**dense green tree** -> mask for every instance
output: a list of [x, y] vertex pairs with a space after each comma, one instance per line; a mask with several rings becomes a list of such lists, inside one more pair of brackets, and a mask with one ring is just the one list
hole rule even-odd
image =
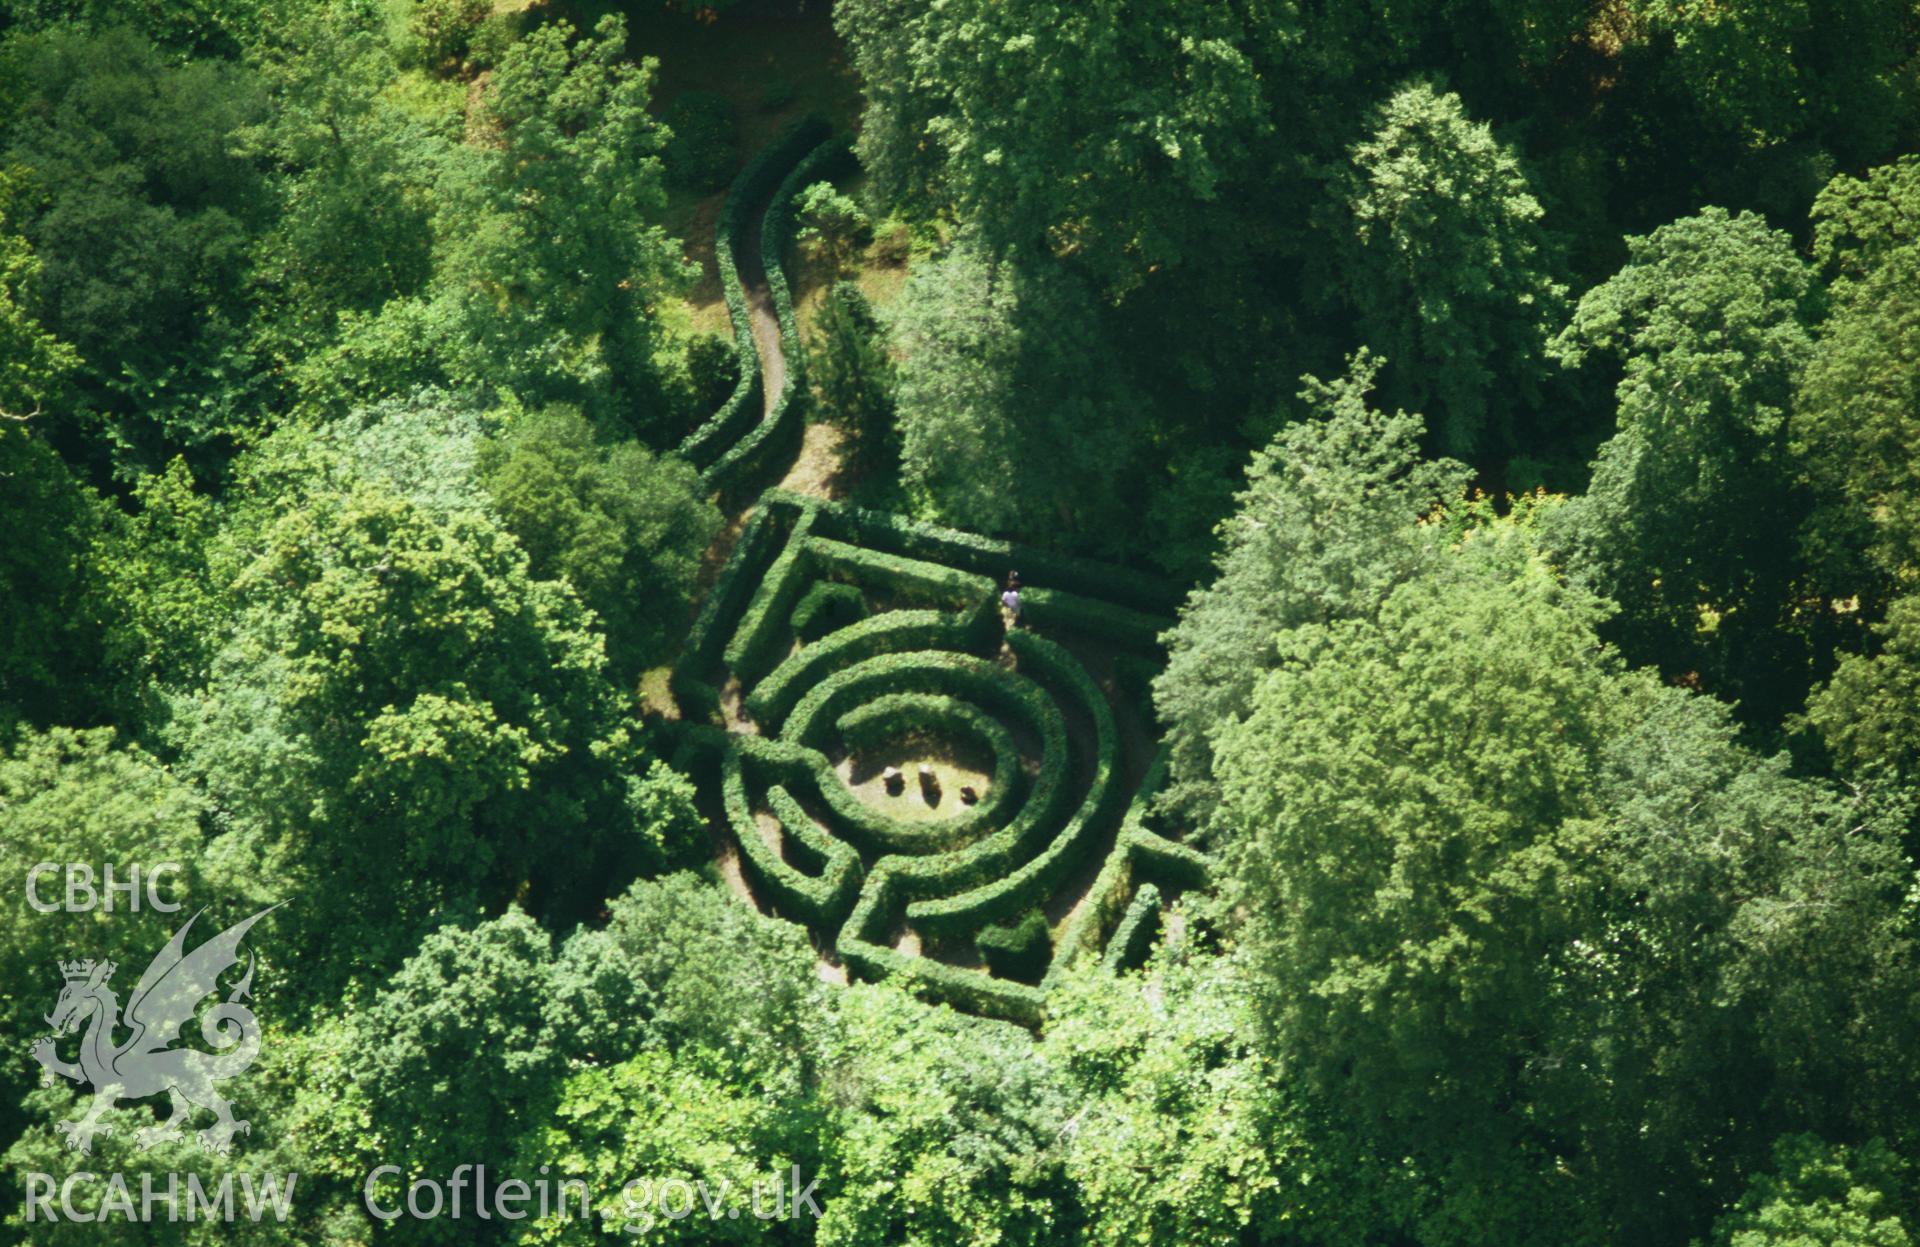
[[599, 616], [606, 629], [608, 651], [614, 670], [627, 679], [664, 654], [667, 644], [685, 625], [703, 554], [722, 524], [718, 510], [708, 501], [696, 470], [679, 459], [656, 455], [632, 441], [596, 446], [590, 425], [576, 412], [563, 408], [527, 415], [479, 453], [479, 476], [501, 521], [527, 551], [534, 577], [566, 580]]
[[[566, 1070], [566, 1054], [553, 1010], [551, 938], [537, 923], [516, 909], [472, 927], [446, 926], [428, 936], [353, 1023], [364, 1061], [365, 1090], [386, 1163], [401, 1164], [408, 1173], [449, 1174], [456, 1165], [511, 1155], [516, 1138], [547, 1112]], [[441, 1225], [441, 1238], [458, 1240], [462, 1226]]]
[[[53, 1175], [58, 1182], [75, 1173], [98, 1174], [98, 1180], [81, 1178], [70, 1189], [78, 1216], [100, 1220], [69, 1219], [39, 1211], [29, 1224], [25, 1199], [10, 1202], [0, 1232], [38, 1247], [84, 1247], [105, 1237], [149, 1247], [307, 1247], [317, 1241], [352, 1243], [367, 1219], [356, 1207], [350, 1220], [318, 1209], [307, 1156], [267, 1126], [280, 1120], [257, 1094], [258, 1076], [249, 1076], [233, 1107], [257, 1126], [226, 1156], [205, 1152], [189, 1132], [184, 1138], [143, 1149], [138, 1142], [137, 1106], [124, 1106], [113, 1115], [125, 1118], [120, 1128], [96, 1135], [91, 1156], [77, 1159], [47, 1122], [80, 1117], [90, 1096], [66, 1082], [30, 1093], [24, 1100], [35, 1121], [3, 1152], [9, 1180], [24, 1192], [35, 1175]], [[235, 1217], [187, 1216], [188, 1174], [215, 1197], [223, 1181], [231, 1184]], [[138, 1217], [146, 1182], [155, 1190], [154, 1216], [145, 1221], [127, 1221], [127, 1207]], [[165, 1197], [170, 1188], [180, 1191], [179, 1215], [170, 1219]], [[111, 1184], [116, 1177], [125, 1188], [126, 1203]], [[292, 1172], [301, 1175], [288, 1187], [285, 1178]]]
[[[1392, 591], [1372, 616], [1305, 623], [1278, 635], [1278, 665], [1259, 680], [1247, 718], [1220, 731], [1216, 769], [1236, 893], [1250, 914], [1247, 940], [1264, 983], [1280, 1056], [1370, 1139], [1399, 1131], [1414, 1162], [1509, 1195], [1545, 1164], [1520, 1117], [1486, 1116], [1486, 1106], [1512, 1101], [1517, 1059], [1502, 1048], [1533, 1032], [1554, 971], [1547, 954], [1571, 937], [1585, 888], [1541, 886], [1563, 878], [1578, 885], [1594, 752], [1625, 704], [1606, 694], [1609, 670], [1589, 631], [1601, 612], [1589, 599], [1568, 601], [1543, 567], [1533, 567], [1509, 584], [1496, 573], [1482, 583], [1429, 573]], [[1502, 1241], [1528, 1242], [1511, 1204], [1497, 1229]]]
[[1064, 1137], [1064, 1167], [1086, 1221], [1081, 1241], [1113, 1247], [1172, 1242], [1194, 1245], [1284, 1240], [1289, 1225], [1313, 1224], [1326, 1241], [1336, 1241], [1343, 1210], [1300, 1133], [1279, 1071], [1260, 1050], [1252, 984], [1234, 959], [1204, 955], [1166, 957], [1151, 964], [1143, 976], [1116, 976], [1091, 969], [1074, 974], [1052, 991], [1041, 1051], [1058, 1069], [1070, 1099], [1080, 1105]]
[[270, 0], [7, 0], [0, 4], [0, 29], [15, 23], [28, 29], [68, 26], [97, 30], [125, 26], [169, 50], [198, 53], [207, 59], [230, 56], [257, 41], [264, 26], [286, 14], [287, 6]]
[[1920, 560], [1920, 474], [1911, 448], [1920, 437], [1920, 230], [1920, 159], [1905, 158], [1860, 178], [1838, 177], [1822, 192], [1813, 209], [1814, 259], [1830, 277], [1832, 309], [1820, 329], [1797, 395], [1792, 434], [1816, 501], [1807, 550], [1836, 597], [1865, 592], [1869, 600], [1883, 595], [1879, 582], [1904, 580]]
[[1023, 1031], [922, 1004], [897, 988], [858, 986], [841, 993], [838, 1025], [828, 1031], [831, 1126], [821, 1188], [834, 1192], [814, 1241], [835, 1247], [871, 1247], [894, 1242], [1037, 1244], [1058, 1242], [1061, 1188], [1057, 1145], [1072, 1112], [1054, 1073]]
[[[313, 953], [335, 969], [391, 961], [410, 947], [419, 923], [438, 906], [498, 903], [531, 878], [539, 894], [598, 877], [638, 847], [627, 833], [621, 773], [633, 755], [589, 614], [565, 585], [531, 579], [524, 555], [506, 534], [477, 512], [441, 516], [380, 490], [364, 486], [348, 494], [311, 496], [264, 528], [256, 556], [231, 589], [236, 616], [203, 690], [177, 698], [171, 735], [181, 748], [183, 768], [204, 782], [232, 832], [226, 852], [244, 857], [262, 882], [309, 901], [296, 916]], [[545, 847], [556, 836], [570, 844], [563, 858]]]
[[[144, 750], [117, 744], [113, 729], [82, 731], [56, 727], [43, 733], [22, 730], [0, 744], [0, 869], [11, 882], [4, 907], [5, 937], [0, 947], [0, 1027], [23, 1048], [31, 1037], [49, 1033], [43, 1021], [64, 986], [55, 961], [87, 956], [118, 961], [137, 972], [191, 910], [172, 915], [148, 907], [144, 884], [155, 866], [171, 862], [178, 868], [159, 875], [153, 893], [166, 904], [204, 903], [208, 898], [201, 882], [204, 804], [195, 792]], [[41, 905], [63, 906], [70, 862], [91, 872], [96, 899], [106, 898], [105, 873], [110, 865], [116, 882], [125, 883], [139, 870], [142, 890], [136, 911], [126, 894], [112, 894], [116, 913], [41, 912], [27, 893], [30, 882]], [[21, 1123], [13, 1109], [38, 1067], [9, 1062], [0, 1133], [9, 1137]], [[39, 863], [53, 863], [56, 869], [29, 877]]]
[[58, 393], [79, 362], [76, 352], [40, 325], [33, 312], [42, 266], [25, 237], [12, 232], [12, 217], [26, 177], [21, 171], [0, 166], [0, 419], [20, 425], [36, 417], [49, 397]]
[[1348, 163], [1330, 178], [1330, 287], [1355, 313], [1360, 338], [1388, 358], [1384, 387], [1388, 400], [1432, 414], [1439, 443], [1448, 453], [1464, 457], [1509, 446], [1542, 402], [1547, 339], [1563, 319], [1565, 288], [1552, 280], [1550, 246], [1542, 225], [1543, 213], [1514, 149], [1497, 141], [1487, 125], [1470, 120], [1460, 97], [1418, 82], [1394, 93], [1369, 119], [1371, 134], [1348, 152]]
[[1833, 145], [1847, 162], [1875, 157], [1911, 122], [1915, 100], [1911, 84], [1904, 78], [1904, 59], [1912, 47], [1914, 17], [1909, 6], [1888, 0], [1853, 0], [1817, 5], [1801, 0], [1712, 4], [1697, 0], [1635, 0], [1630, 7], [1650, 35], [1670, 48], [1671, 72], [1704, 121], [1753, 148], [1809, 135]]
[[166, 718], [160, 690], [201, 687], [240, 605], [231, 589], [262, 547], [271, 526], [313, 497], [373, 487], [437, 515], [488, 512], [473, 470], [483, 439], [500, 421], [473, 398], [426, 390], [374, 404], [324, 424], [288, 423], [237, 458], [220, 495], [212, 496], [179, 458], [137, 483], [131, 494], [135, 513], [115, 530], [101, 562], [112, 591], [104, 596], [122, 605], [112, 636], [117, 664], [145, 686], [135, 698], [150, 723]]
[[1308, 378], [1301, 394], [1308, 418], [1285, 428], [1253, 459], [1234, 514], [1222, 526], [1223, 546], [1212, 583], [1192, 593], [1169, 640], [1169, 663], [1154, 685], [1154, 702], [1172, 750], [1173, 777], [1166, 798], [1188, 818], [1202, 819], [1218, 800], [1213, 768], [1214, 740], [1244, 714], [1259, 676], [1279, 660], [1272, 639], [1286, 628], [1370, 613], [1389, 589], [1432, 556], [1413, 529], [1413, 521], [1460, 492], [1464, 471], [1457, 464], [1422, 462], [1418, 446], [1423, 424], [1418, 416], [1378, 412], [1366, 402], [1380, 363], [1362, 352], [1341, 379], [1330, 383]]
[[810, 1123], [791, 1103], [759, 1094], [722, 1072], [682, 1062], [656, 1048], [611, 1067], [582, 1069], [568, 1078], [552, 1116], [529, 1131], [517, 1157], [517, 1172], [545, 1172], [583, 1179], [592, 1197], [595, 1220], [580, 1219], [577, 1198], [565, 1215], [531, 1219], [515, 1241], [530, 1244], [589, 1244], [604, 1241], [609, 1230], [664, 1243], [733, 1244], [806, 1241], [813, 1207], [827, 1192], [812, 1191], [812, 1205], [796, 1206], [794, 1173], [802, 1190], [818, 1170], [799, 1161], [813, 1146], [802, 1127]]
[[1857, 1148], [1832, 1145], [1808, 1134], [1783, 1137], [1774, 1148], [1774, 1171], [1756, 1177], [1735, 1206], [1715, 1222], [1712, 1247], [1909, 1247], [1913, 1240], [1902, 1207], [1907, 1167], [1884, 1143], [1877, 1140]]
[[14, 519], [15, 533], [0, 551], [0, 731], [22, 718], [43, 725], [59, 722], [98, 722], [118, 693], [99, 664], [101, 645], [116, 604], [97, 595], [97, 583], [110, 517], [103, 501], [39, 438], [0, 419], [0, 514]]
[[1870, 774], [1877, 767], [1890, 767], [1903, 776], [1920, 776], [1920, 594], [1895, 598], [1883, 621], [1873, 627], [1877, 644], [1871, 652], [1843, 655], [1830, 680], [1814, 691], [1808, 700], [1805, 717], [1845, 772], [1858, 775]]
[[142, 478], [133, 491], [134, 513], [116, 526], [99, 563], [101, 596], [120, 605], [108, 638], [112, 662], [130, 685], [123, 700], [145, 727], [165, 719], [164, 687], [192, 686], [202, 681], [225, 626], [227, 606], [212, 567], [219, 524], [218, 504], [199, 490], [185, 460], [177, 457], [162, 470]]
[[898, 407], [906, 488], [921, 504], [945, 521], [990, 532], [1030, 535], [1067, 528], [1097, 534], [1119, 508], [1129, 470], [1129, 430], [1136, 422], [1120, 362], [1097, 334], [1089, 292], [1070, 276], [1052, 268], [1025, 271], [964, 245], [939, 261], [915, 267], [894, 311], [894, 339], [900, 353]]
[[85, 687], [98, 677], [91, 660], [100, 647], [101, 607], [88, 590], [100, 562], [100, 545], [108, 530], [106, 508], [45, 443], [42, 433], [59, 425], [71, 398], [69, 380], [80, 363], [72, 348], [49, 333], [33, 314], [42, 266], [25, 238], [13, 232], [11, 214], [23, 188], [23, 175], [0, 164], [0, 515], [21, 517], [13, 538], [0, 553], [0, 731], [20, 715], [41, 723], [90, 717], [101, 708]]
[[494, 72], [482, 100], [483, 118], [498, 134], [497, 146], [464, 148], [447, 190], [440, 229], [444, 259], [437, 279], [454, 313], [452, 350], [462, 379], [511, 388], [529, 403], [572, 402], [612, 429], [657, 433], [673, 413], [656, 357], [663, 349], [657, 303], [687, 280], [678, 244], [650, 221], [665, 205], [661, 154], [668, 132], [647, 110], [654, 65], [626, 60], [624, 23], [611, 16], [580, 38], [566, 22], [547, 24], [512, 46]]
[[789, 1099], [805, 1093], [817, 1059], [815, 1048], [825, 1016], [814, 952], [801, 927], [762, 915], [723, 890], [684, 872], [638, 883], [610, 904], [606, 928], [574, 935], [561, 956], [584, 1048], [606, 1061], [618, 1061], [643, 1047], [659, 1045], [714, 1054], [727, 1061], [729, 1076], [749, 1078]]
[[1232, 227], [1214, 206], [1272, 123], [1257, 54], [1293, 38], [1291, 6], [1252, 11], [1229, 3], [1076, 4], [1045, 0], [1013, 5], [973, 0], [926, 8], [857, 0], [836, 6], [835, 19], [867, 87], [859, 151], [886, 196], [919, 203], [951, 203], [960, 218], [982, 231], [989, 251], [1026, 261], [1056, 252], [1086, 266], [1100, 285], [1132, 286], [1152, 267], [1200, 259], [1208, 236]]
[[[255, 238], [249, 280], [256, 309], [252, 330], [258, 355], [292, 371], [291, 385], [311, 399], [336, 400], [341, 380], [324, 371], [309, 377], [298, 368], [304, 358], [340, 332], [342, 316], [375, 314], [387, 301], [419, 295], [433, 273], [434, 247], [431, 186], [453, 155], [459, 134], [457, 114], [424, 112], [409, 96], [390, 90], [398, 69], [384, 34], [326, 6], [295, 10], [264, 39], [253, 57], [272, 104], [271, 118], [258, 135], [259, 146], [278, 171], [269, 184], [275, 208], [273, 226]], [[396, 383], [378, 397], [411, 387]]]
[[[1760, 1158], [1775, 1133], [1810, 1126], [1874, 1129], [1908, 1111], [1914, 1090], [1897, 1055], [1912, 1024], [1911, 949], [1897, 910], [1906, 870], [1887, 819], [1742, 750], [1723, 706], [1623, 669], [1593, 633], [1604, 606], [1556, 579], [1517, 524], [1473, 529], [1444, 565], [1393, 590], [1374, 617], [1303, 625], [1280, 635], [1281, 664], [1261, 679], [1250, 715], [1221, 734], [1217, 766], [1231, 882], [1278, 1056], [1358, 1148], [1408, 1156], [1405, 1169], [1378, 1171], [1408, 1231], [1425, 1242], [1679, 1241], [1710, 1212], [1709, 1190]], [[1824, 1044], [1815, 1036], [1842, 1032], [1849, 1045]]]
[[1478, 84], [1512, 91], [1516, 80], [1537, 73], [1565, 54], [1596, 17], [1593, 0], [1424, 0], [1403, 4], [1379, 0], [1362, 0], [1345, 6], [1303, 6], [1303, 49], [1321, 73], [1333, 78], [1397, 74], [1418, 65], [1441, 66]]
[[820, 414], [843, 430], [847, 441], [846, 458], [854, 472], [865, 478], [884, 479], [895, 472], [899, 459], [899, 437], [895, 427], [896, 371], [877, 317], [858, 285], [843, 280], [830, 287], [823, 301], [810, 346], [809, 376], [817, 389]]
[[1600, 356], [1618, 366], [1617, 431], [1599, 452], [1588, 492], [1561, 512], [1559, 538], [1573, 566], [1624, 608], [1617, 632], [1629, 655], [1676, 675], [1697, 672], [1713, 688], [1767, 715], [1804, 693], [1807, 665], [1803, 631], [1792, 624], [1798, 576], [1793, 540], [1803, 511], [1787, 422], [1795, 385], [1812, 347], [1807, 326], [1811, 278], [1788, 238], [1754, 215], [1711, 208], [1628, 242], [1629, 262], [1619, 273], [1585, 295], [1557, 347], [1572, 365]]
[[0, 165], [24, 170], [25, 183], [14, 188], [11, 217], [42, 262], [28, 305], [47, 330], [74, 347], [83, 362], [75, 381], [101, 420], [84, 431], [88, 441], [123, 464], [141, 464], [162, 451], [203, 447], [239, 437], [258, 416], [247, 404], [253, 364], [244, 350], [240, 290], [249, 231], [263, 212], [260, 173], [241, 151], [240, 133], [260, 119], [262, 95], [252, 74], [213, 58], [178, 63], [129, 30], [58, 27], [0, 42]]

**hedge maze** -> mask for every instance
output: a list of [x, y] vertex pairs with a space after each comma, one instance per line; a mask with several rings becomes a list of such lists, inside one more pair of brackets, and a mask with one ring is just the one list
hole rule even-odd
[[[850, 973], [910, 980], [932, 996], [971, 1011], [1032, 1024], [1041, 1018], [1049, 985], [1079, 957], [1121, 967], [1139, 959], [1156, 935], [1165, 902], [1208, 879], [1208, 859], [1154, 825], [1149, 809], [1165, 760], [1146, 738], [1143, 675], [1158, 667], [1157, 634], [1168, 626], [1176, 595], [1148, 576], [773, 490], [761, 498], [708, 597], [673, 676], [675, 763], [700, 776], [760, 905], [809, 926]], [[1024, 627], [1006, 629], [998, 601], [999, 577], [1016, 568], [1023, 578]], [[916, 782], [920, 760], [966, 761], [964, 792]]]

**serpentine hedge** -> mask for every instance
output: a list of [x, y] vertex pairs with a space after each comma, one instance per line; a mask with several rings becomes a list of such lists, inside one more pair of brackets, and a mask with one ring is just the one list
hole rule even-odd
[[[806, 386], [805, 357], [783, 261], [794, 227], [793, 200], [806, 185], [844, 175], [854, 167], [850, 138], [834, 134], [828, 122], [811, 115], [797, 121], [750, 162], [729, 189], [715, 236], [716, 264], [733, 334], [740, 377], [734, 390], [717, 412], [682, 441], [677, 452], [701, 470], [703, 483], [711, 490], [732, 491], [797, 448], [802, 426]], [[766, 203], [760, 219], [760, 259], [779, 328], [786, 377], [780, 391], [769, 405], [737, 256], [747, 244], [755, 209]]]

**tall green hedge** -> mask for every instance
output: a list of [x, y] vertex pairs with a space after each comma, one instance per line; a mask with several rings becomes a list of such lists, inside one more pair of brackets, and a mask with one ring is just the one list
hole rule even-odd
[[805, 353], [784, 267], [784, 254], [793, 232], [793, 199], [808, 184], [843, 174], [853, 166], [851, 140], [846, 135], [817, 139], [810, 153], [792, 167], [773, 194], [761, 230], [761, 257], [779, 328], [785, 368], [784, 383], [758, 424], [744, 432], [702, 475], [709, 487], [725, 491], [741, 488], [765, 466], [797, 450], [804, 422], [804, 405], [809, 392], [805, 375]]
[[727, 667], [745, 684], [750, 684], [784, 658], [791, 644], [790, 623], [793, 607], [809, 580], [810, 556], [805, 538], [818, 513], [812, 509], [803, 509], [796, 518], [786, 543], [757, 585], [723, 654]]
[[1109, 942], [1103, 958], [1103, 967], [1110, 972], [1117, 972], [1137, 966], [1145, 958], [1154, 936], [1158, 932], [1162, 897], [1157, 886], [1150, 882], [1143, 884], [1136, 892]]
[[843, 961], [866, 978], [891, 980], [939, 1001], [986, 1016], [1037, 1026], [1043, 1017], [1045, 996], [1040, 988], [995, 977], [985, 972], [946, 965], [927, 958], [904, 955], [888, 945], [889, 929], [898, 914], [900, 894], [892, 860], [876, 867], [840, 934], [836, 946]]
[[821, 581], [810, 586], [795, 608], [790, 618], [792, 630], [803, 644], [810, 644], [839, 629], [858, 623], [868, 615], [868, 607], [864, 597], [854, 585], [830, 581]]
[[1021, 982], [1038, 982], [1047, 967], [1051, 948], [1048, 924], [1039, 909], [1030, 909], [1018, 923], [985, 927], [976, 938], [976, 947], [995, 975]]
[[830, 926], [850, 909], [860, 881], [859, 857], [847, 846], [821, 832], [783, 786], [768, 787], [768, 803], [784, 834], [803, 855], [818, 866], [819, 874], [805, 874], [766, 842], [760, 831], [745, 778], [748, 756], [740, 750], [727, 750], [722, 761], [723, 801], [730, 826], [741, 849], [742, 867], [752, 884], [761, 890], [777, 908], [802, 921]]
[[916, 598], [957, 609], [976, 610], [996, 602], [995, 582], [984, 576], [920, 559], [871, 550], [823, 537], [809, 537], [809, 543], [825, 573], [867, 589]]
[[1153, 576], [1128, 569], [1062, 555], [1011, 542], [915, 521], [892, 513], [873, 511], [844, 504], [833, 504], [819, 531], [824, 535], [872, 549], [927, 560], [986, 575], [998, 583], [1010, 571], [1018, 571], [1028, 586], [1048, 586], [1092, 597], [1110, 600], [1149, 614], [1171, 617], [1182, 599], [1178, 588]]
[[1154, 650], [1159, 644], [1159, 636], [1173, 626], [1173, 620], [1067, 591], [1042, 587], [1030, 587], [1022, 589], [1021, 600], [1025, 622], [1036, 627], [1076, 632], [1138, 650]]
[[697, 614], [685, 646], [671, 673], [670, 687], [685, 716], [700, 721], [719, 715], [720, 691], [708, 678], [728, 639], [722, 621], [734, 618], [770, 559], [776, 558], [787, 531], [804, 509], [788, 505], [771, 505], [758, 508], [744, 527], [720, 573]]
[[973, 624], [969, 617], [930, 610], [887, 611], [837, 631], [787, 657], [752, 689], [746, 707], [763, 730], [776, 732], [799, 698], [833, 673], [880, 654], [919, 650], [964, 649], [973, 637]]
[[715, 234], [716, 266], [733, 333], [740, 374], [736, 388], [719, 410], [681, 443], [677, 453], [705, 471], [721, 458], [754, 424], [764, 405], [760, 363], [752, 332], [750, 312], [737, 262], [737, 252], [746, 245], [755, 210], [777, 189], [780, 179], [830, 132], [826, 122], [816, 116], [800, 119], [750, 161], [730, 187]]
[[1086, 955], [1099, 955], [1103, 944], [1110, 946], [1131, 907], [1136, 887], [1155, 886], [1156, 898], [1163, 898], [1170, 891], [1207, 887], [1216, 866], [1213, 860], [1186, 845], [1161, 837], [1147, 826], [1147, 813], [1165, 777], [1169, 754], [1164, 744], [1153, 758], [1129, 806], [1116, 843], [1089, 892], [1057, 942], [1051, 966], [1041, 986], [1050, 989], [1070, 965]]

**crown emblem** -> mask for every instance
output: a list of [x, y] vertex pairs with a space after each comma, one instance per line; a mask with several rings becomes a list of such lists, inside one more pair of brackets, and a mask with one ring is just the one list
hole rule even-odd
[[59, 963], [64, 978], [70, 982], [85, 981], [93, 978], [96, 970], [100, 970], [99, 977], [103, 982], [115, 969], [113, 962], [96, 962], [92, 958], [68, 962], [64, 961]]

